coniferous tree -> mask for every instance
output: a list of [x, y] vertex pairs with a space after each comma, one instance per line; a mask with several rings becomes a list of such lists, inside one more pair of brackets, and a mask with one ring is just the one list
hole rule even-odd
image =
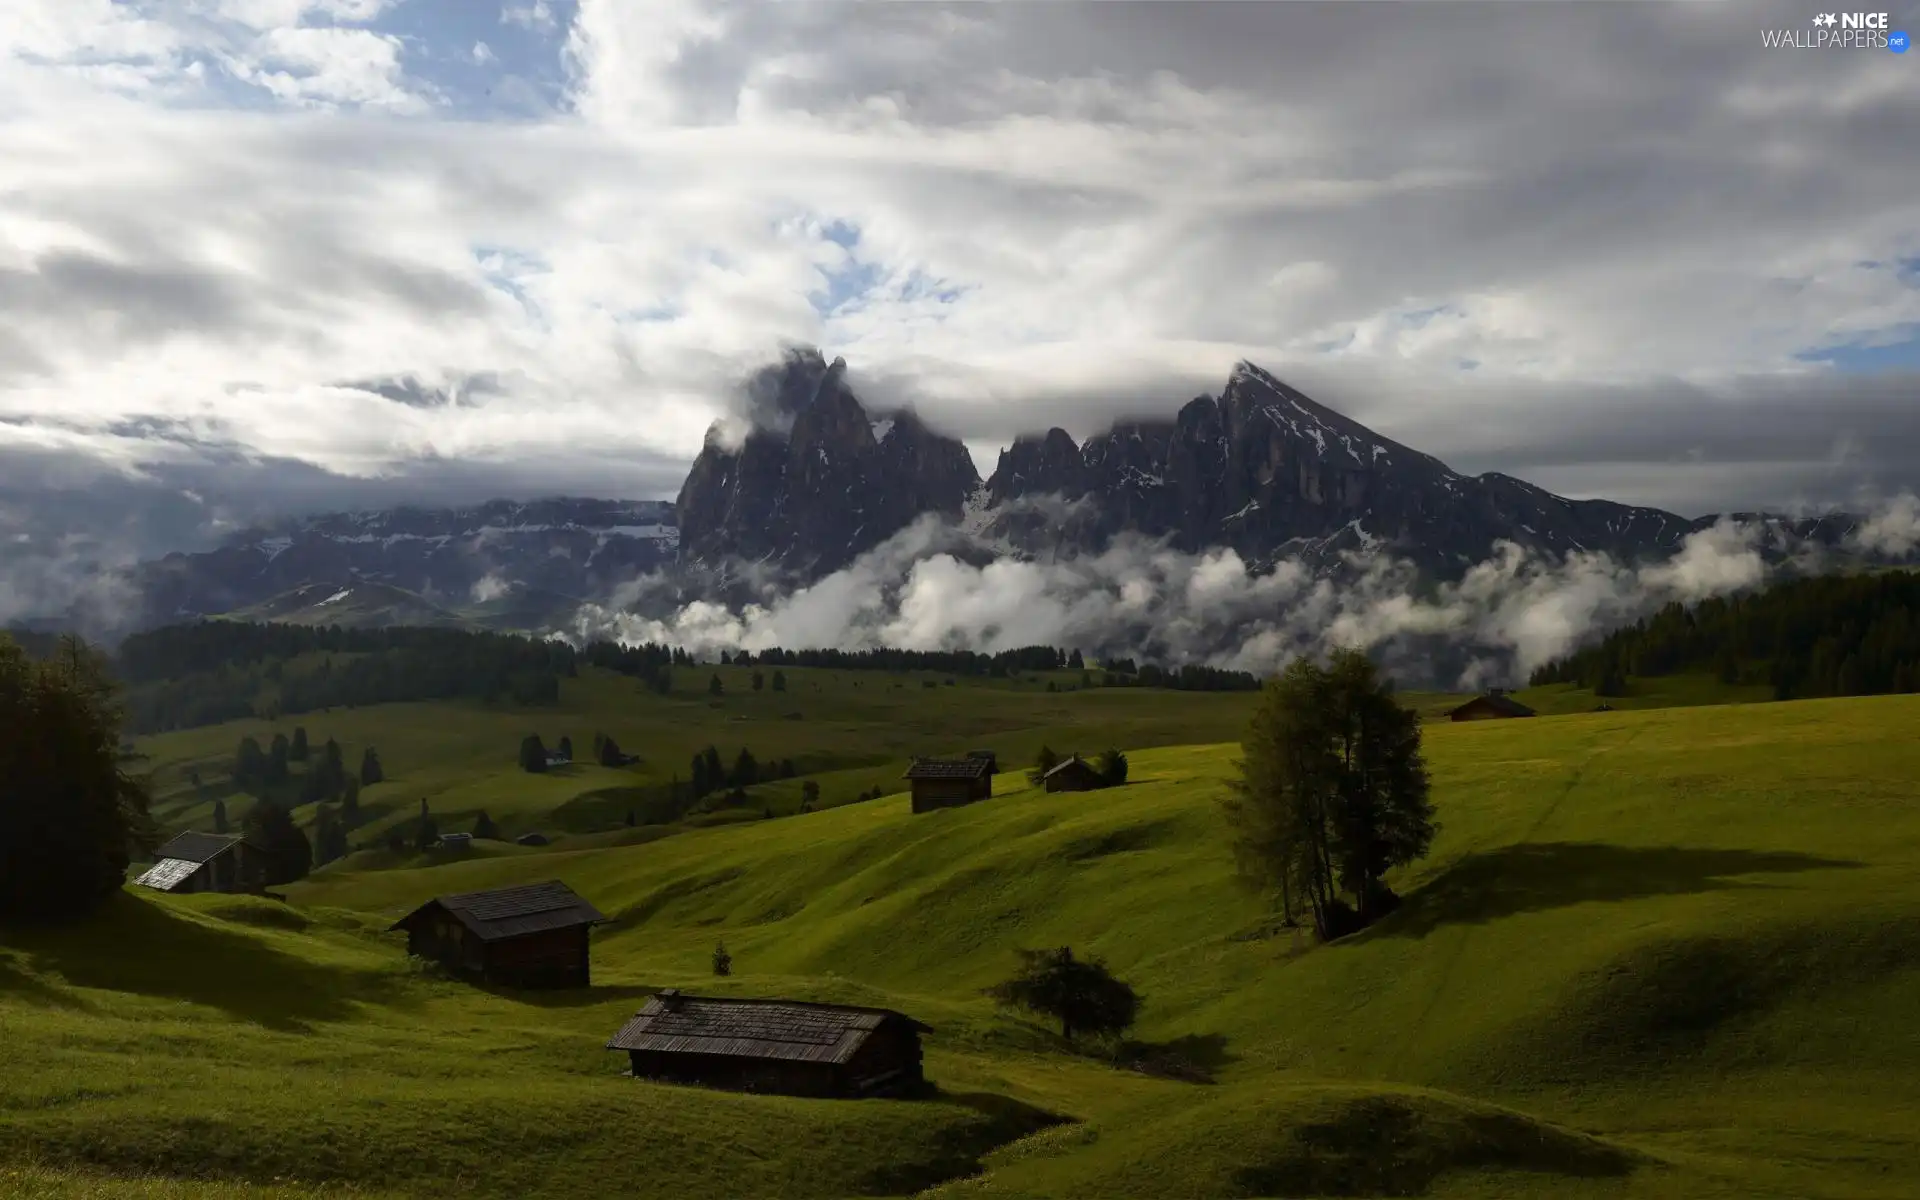
[[802, 801], [800, 811], [805, 812], [814, 811], [818, 806], [820, 795], [820, 788], [817, 781], [809, 779], [804, 781], [802, 785]]
[[723, 977], [731, 975], [733, 958], [724, 945], [724, 942], [717, 943], [712, 955], [712, 973], [716, 976]]
[[748, 749], [743, 747], [739, 752], [728, 780], [735, 787], [751, 786], [759, 781], [757, 761]]
[[1110, 749], [1101, 754], [1097, 767], [1098, 772], [1107, 786], [1118, 786], [1127, 782], [1128, 764], [1125, 754], [1115, 749]]
[[307, 762], [310, 756], [310, 750], [307, 733], [304, 726], [296, 726], [288, 750], [288, 757], [290, 762]]
[[420, 811], [417, 820], [414, 843], [416, 849], [423, 852], [437, 844], [439, 837], [438, 827], [430, 813], [427, 800], [423, 797], [420, 803]]
[[710, 677], [709, 690], [710, 695], [719, 696], [723, 695], [724, 691], [724, 686], [720, 677], [716, 672]]
[[572, 745], [570, 736], [564, 735], [560, 738], [556, 748], [559, 755], [570, 762], [573, 758]]
[[703, 752], [706, 765], [706, 773], [710, 788], [717, 789], [724, 785], [725, 773], [720, 754], [716, 747], [711, 745]]
[[519, 765], [522, 770], [529, 773], [545, 773], [547, 769], [547, 754], [543, 743], [537, 734], [530, 734], [522, 740], [518, 758]]
[[1052, 770], [1060, 761], [1058, 754], [1049, 746], [1043, 744], [1035, 758], [1034, 765], [1028, 772], [1029, 780], [1037, 785], [1048, 771]]
[[1337, 650], [1326, 669], [1303, 657], [1269, 683], [1245, 738], [1239, 776], [1225, 805], [1241, 870], [1247, 880], [1277, 892], [1289, 920], [1304, 907], [1321, 938], [1338, 937], [1385, 914], [1398, 900], [1381, 880], [1387, 870], [1425, 856], [1435, 832], [1417, 713], [1399, 706], [1364, 654]]
[[707, 763], [704, 754], [695, 754], [691, 761], [691, 787], [693, 799], [697, 800], [705, 796], [712, 786], [707, 774]]
[[290, 776], [289, 767], [289, 741], [285, 735], [276, 733], [273, 737], [268, 755], [264, 783], [269, 788], [284, 784]]
[[313, 864], [313, 848], [305, 833], [301, 831], [286, 809], [271, 800], [261, 799], [250, 809], [244, 822], [248, 837], [263, 850], [266, 861], [266, 882], [269, 886], [297, 881], [309, 873]]
[[236, 788], [256, 795], [265, 785], [267, 770], [266, 756], [257, 740], [251, 736], [244, 736], [238, 744], [231, 776]]
[[341, 795], [341, 811], [343, 826], [350, 827], [357, 825], [360, 819], [359, 794], [361, 785], [358, 780], [350, 778], [345, 781]]
[[359, 773], [359, 781], [365, 787], [385, 781], [383, 765], [374, 747], [368, 746], [363, 752]]
[[765, 684], [765, 678], [762, 672], [757, 670], [753, 672], [751, 679], [751, 686], [753, 691], [758, 692], [763, 691]]
[[117, 689], [100, 655], [78, 639], [63, 636], [44, 659], [32, 659], [9, 637], [0, 633], [0, 918], [63, 919], [90, 913], [122, 887], [132, 848], [152, 849], [158, 834], [148, 814], [149, 793], [146, 781], [127, 772], [132, 757], [123, 751]]
[[226, 834], [229, 830], [229, 820], [224, 800], [216, 799], [213, 804], [212, 815], [213, 831], [217, 834]]
[[500, 840], [500, 834], [498, 828], [486, 811], [482, 810], [478, 815], [472, 830], [472, 835], [475, 839]]
[[785, 692], [787, 689], [787, 682], [783, 671], [776, 669], [773, 673], [771, 681], [771, 689], [775, 692]]
[[1085, 665], [1081, 651], [1077, 648], [1072, 651], [1067, 660], [1066, 664], [1067, 668], [1074, 670], [1083, 670]]

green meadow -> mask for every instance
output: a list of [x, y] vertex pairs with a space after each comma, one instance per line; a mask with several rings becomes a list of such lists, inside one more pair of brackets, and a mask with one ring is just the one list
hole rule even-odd
[[[889, 688], [870, 675], [860, 692], [785, 723], [775, 701], [711, 711], [693, 694], [649, 702], [610, 679], [570, 683], [568, 715], [373, 709], [302, 720], [313, 737], [378, 743], [401, 795], [527, 797], [510, 755], [530, 722], [583, 743], [616, 706], [589, 699], [599, 687], [633, 709], [610, 734], [666, 771], [670, 737], [731, 749], [716, 713], [748, 715], [756, 756], [818, 754], [838, 771], [894, 771], [915, 749], [1127, 747], [1132, 782], [1103, 792], [1044, 795], [1005, 773], [992, 801], [915, 817], [902, 796], [616, 845], [581, 841], [418, 868], [329, 867], [275, 900], [128, 894], [83, 927], [0, 933], [0, 1193], [59, 1197], [217, 1195], [1172, 1197], [1912, 1197], [1920, 1180], [1920, 697], [1668, 707], [1426, 727], [1441, 833], [1432, 856], [1391, 881], [1407, 903], [1379, 926], [1329, 945], [1311, 946], [1235, 883], [1218, 804], [1248, 697], [1098, 690], [1061, 694], [1022, 681], [970, 706], [944, 685]], [[934, 1100], [812, 1101], [636, 1083], [603, 1042], [654, 988], [886, 1004], [925, 1020]], [[595, 987], [575, 995], [484, 991], [408, 965], [390, 920], [434, 893], [563, 878], [613, 919], [595, 936]], [[1146, 1000], [1134, 1042], [1118, 1052], [1075, 1047], [980, 995], [1013, 966], [1012, 948], [1064, 944], [1104, 957]], [[230, 753], [236, 726], [154, 739], [162, 774]], [[707, 960], [724, 938], [736, 974], [716, 980]], [[520, 802], [550, 821], [545, 795]]]

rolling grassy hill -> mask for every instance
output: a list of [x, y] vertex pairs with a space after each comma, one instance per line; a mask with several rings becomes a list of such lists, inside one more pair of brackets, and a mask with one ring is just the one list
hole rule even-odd
[[[787, 690], [752, 689], [753, 668], [705, 667], [676, 670], [671, 695], [654, 695], [626, 677], [590, 667], [563, 682], [558, 706], [526, 708], [468, 702], [393, 704], [306, 714], [277, 721], [243, 720], [144, 738], [138, 744], [155, 781], [155, 815], [170, 828], [210, 828], [213, 800], [224, 798], [235, 821], [253, 799], [235, 792], [228, 776], [241, 737], [269, 741], [304, 726], [315, 749], [331, 736], [341, 743], [350, 769], [366, 746], [376, 747], [388, 779], [361, 795], [370, 822], [354, 831], [355, 842], [376, 839], [388, 825], [414, 817], [424, 797], [443, 830], [465, 830], [485, 810], [508, 837], [529, 831], [576, 834], [611, 831], [645, 792], [690, 775], [691, 756], [713, 743], [728, 767], [744, 745], [763, 763], [791, 758], [798, 772], [820, 784], [822, 807], [848, 802], [875, 786], [893, 791], [912, 756], [991, 746], [1010, 766], [1029, 762], [1044, 742], [1063, 753], [1211, 741], [1243, 725], [1253, 699], [1248, 693], [1181, 693], [1135, 688], [1082, 688], [1082, 673], [1063, 671], [1001, 679], [954, 677], [933, 673], [787, 669]], [[537, 732], [549, 747], [569, 735], [577, 762], [546, 774], [527, 774], [515, 765], [521, 738]], [[802, 803], [798, 777], [750, 788], [747, 813], [793, 813]], [[595, 731], [606, 732], [639, 763], [607, 769], [587, 761]], [[724, 695], [709, 695], [709, 680], [722, 679]], [[295, 816], [310, 822], [313, 806], [303, 806]]]
[[[627, 846], [496, 857], [423, 869], [325, 872], [292, 889], [292, 902], [128, 895], [84, 929], [0, 936], [0, 1163], [52, 1195], [84, 1195], [101, 1170], [135, 1175], [154, 1196], [184, 1173], [281, 1188], [351, 1184], [365, 1194], [931, 1196], [1911, 1197], [1920, 1185], [1920, 929], [1920, 697], [1592, 713], [1428, 728], [1442, 833], [1431, 858], [1393, 881], [1408, 903], [1372, 931], [1309, 948], [1235, 884], [1215, 803], [1233, 748], [1192, 744], [1136, 753], [1126, 788], [1047, 797], [1002, 776], [1003, 796], [963, 809], [913, 817], [901, 797]], [[601, 1044], [654, 987], [890, 1004], [929, 1022], [928, 1070], [943, 1096], [920, 1103], [803, 1101], [634, 1083]], [[493, 994], [410, 970], [385, 923], [432, 893], [559, 876], [615, 918], [596, 940], [594, 989], [574, 995]], [[1047, 1028], [994, 1009], [979, 991], [1008, 971], [1013, 947], [1064, 943], [1102, 955], [1146, 997], [1133, 1058], [1184, 1064], [1153, 1075], [1065, 1047]], [[712, 979], [706, 959], [719, 938], [734, 952], [734, 977]]]

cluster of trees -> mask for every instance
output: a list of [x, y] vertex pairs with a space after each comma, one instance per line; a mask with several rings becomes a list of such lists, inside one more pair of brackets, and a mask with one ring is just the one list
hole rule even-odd
[[925, 651], [882, 648], [857, 651], [833, 649], [791, 650], [777, 647], [758, 652], [721, 653], [721, 665], [780, 667], [808, 667], [858, 671], [929, 671], [980, 677], [999, 677], [1022, 672], [1083, 668], [1084, 660], [1079, 650], [1068, 651], [1046, 646], [1029, 646], [988, 654], [970, 651]]
[[588, 644], [579, 654], [579, 662], [638, 679], [649, 690], [662, 694], [670, 692], [673, 667], [693, 667], [695, 663], [691, 655], [683, 649], [650, 643], [628, 646], [602, 640]]
[[1105, 664], [1102, 682], [1106, 686], [1134, 686], [1189, 691], [1255, 691], [1261, 687], [1261, 679], [1250, 673], [1189, 663], [1177, 668], [1165, 668], [1150, 662], [1136, 665], [1131, 658], [1120, 658]]
[[[380, 703], [468, 698], [530, 706], [557, 703], [561, 678], [577, 675], [576, 654], [566, 643], [501, 634], [413, 627], [351, 630], [206, 620], [131, 635], [118, 649], [113, 668], [127, 686], [124, 704], [128, 729], [153, 733], [255, 715], [274, 716]], [[319, 656], [318, 664], [294, 663], [306, 656]]]
[[1387, 914], [1399, 901], [1382, 879], [1389, 869], [1415, 861], [1429, 851], [1436, 829], [1417, 713], [1401, 707], [1370, 661], [1357, 650], [1336, 651], [1326, 668], [1302, 658], [1267, 683], [1244, 742], [1240, 773], [1225, 804], [1238, 863], [1246, 878], [1277, 893], [1289, 924], [1305, 913], [1322, 939], [1339, 937]]
[[[302, 878], [313, 868], [345, 856], [349, 852], [348, 833], [362, 822], [361, 788], [385, 781], [384, 767], [374, 746], [363, 747], [357, 769], [348, 769], [344, 749], [331, 736], [315, 751], [304, 726], [295, 726], [291, 737], [276, 732], [265, 750], [251, 734], [239, 741], [230, 770], [234, 788], [257, 798], [243, 820], [243, 830], [269, 854], [269, 883], [283, 883]], [[292, 819], [291, 808], [316, 803], [311, 840]], [[213, 811], [214, 832], [229, 832], [229, 817], [224, 800], [216, 800]]]
[[0, 634], [0, 918], [58, 920], [90, 913], [121, 888], [133, 852], [152, 850], [159, 836], [149, 813], [150, 794], [146, 781], [131, 772], [132, 758], [121, 749], [122, 718], [115, 684], [104, 658], [79, 640], [68, 638], [46, 647], [44, 659], [31, 658], [9, 637]]
[[1896, 572], [1797, 579], [1754, 594], [1706, 600], [1690, 606], [1672, 604], [1650, 617], [1612, 633], [1597, 644], [1536, 670], [1533, 684], [1566, 683], [1594, 688], [1599, 695], [1624, 695], [1626, 678], [1711, 671], [1728, 684], [1771, 684], [1778, 699], [1920, 691], [1920, 572]]
[[711, 745], [691, 758], [691, 798], [696, 802], [710, 794], [729, 789], [739, 792], [739, 799], [744, 800], [744, 788], [763, 782], [792, 778], [798, 773], [793, 759], [789, 758], [760, 763], [748, 748], [742, 747], [729, 766], [725, 764], [717, 748]]

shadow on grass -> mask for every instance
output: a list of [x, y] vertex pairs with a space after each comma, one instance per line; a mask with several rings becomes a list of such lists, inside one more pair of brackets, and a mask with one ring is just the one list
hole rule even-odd
[[957, 1179], [979, 1175], [984, 1171], [983, 1157], [1002, 1146], [1048, 1128], [1069, 1123], [1071, 1119], [1006, 1096], [982, 1092], [949, 1093], [932, 1084], [920, 1097], [918, 1101], [952, 1105], [972, 1110], [976, 1117], [944, 1130], [925, 1152], [911, 1159], [889, 1163], [870, 1172], [862, 1181], [862, 1194], [884, 1196], [912, 1195]]
[[1798, 853], [1676, 847], [1630, 847], [1592, 843], [1526, 843], [1468, 856], [1408, 896], [1400, 909], [1362, 937], [1421, 936], [1446, 923], [1482, 923], [1520, 914], [1597, 901], [1617, 901], [1764, 886], [1738, 877], [1862, 867], [1863, 863]]
[[1238, 1056], [1228, 1052], [1225, 1034], [1209, 1034], [1188, 1035], [1162, 1042], [1122, 1041], [1116, 1048], [1113, 1059], [1116, 1066], [1154, 1077], [1210, 1085], [1220, 1069], [1238, 1060]]
[[1371, 1097], [1352, 1102], [1325, 1120], [1294, 1128], [1285, 1151], [1270, 1162], [1236, 1172], [1236, 1181], [1245, 1196], [1335, 1197], [1411, 1197], [1425, 1195], [1442, 1176], [1452, 1171], [1511, 1170], [1581, 1179], [1619, 1178], [1634, 1170], [1635, 1157], [1604, 1142], [1510, 1112], [1435, 1113], [1394, 1097]]
[[0, 998], [51, 1008], [84, 1009], [85, 1005], [78, 997], [50, 985], [33, 975], [27, 973], [8, 957], [0, 956]]
[[638, 1006], [661, 989], [652, 985], [596, 985], [585, 988], [523, 989], [503, 987], [475, 986], [477, 990], [507, 1001], [545, 1009], [584, 1008], [623, 1001]]
[[352, 1001], [389, 1002], [397, 997], [401, 978], [326, 966], [284, 952], [242, 932], [168, 911], [164, 907], [122, 894], [86, 921], [56, 928], [38, 929], [14, 936], [14, 945], [30, 954], [35, 971], [56, 973], [75, 986], [184, 1000], [220, 1009], [235, 1017], [281, 1031], [305, 1031], [308, 1022], [344, 1020], [352, 1015]]

